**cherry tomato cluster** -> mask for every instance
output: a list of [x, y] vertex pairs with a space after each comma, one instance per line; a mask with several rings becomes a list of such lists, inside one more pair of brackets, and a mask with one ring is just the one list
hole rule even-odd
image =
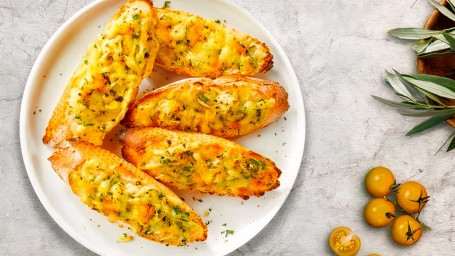
[[[364, 209], [364, 216], [366, 221], [370, 226], [378, 228], [387, 226], [391, 224], [391, 235], [394, 241], [401, 245], [411, 245], [415, 243], [420, 239], [423, 230], [421, 222], [418, 219], [421, 211], [428, 201], [429, 197], [424, 186], [414, 181], [408, 181], [401, 184], [396, 184], [395, 178], [393, 174], [388, 168], [382, 167], [375, 167], [367, 173], [365, 180], [365, 184], [367, 192], [374, 197], [367, 204]], [[399, 217], [397, 213], [396, 206], [402, 213]], [[395, 196], [396, 202], [389, 195]]]

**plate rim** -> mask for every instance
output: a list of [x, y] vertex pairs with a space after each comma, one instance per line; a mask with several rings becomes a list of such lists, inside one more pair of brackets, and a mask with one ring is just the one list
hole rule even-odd
[[[98, 247], [94, 246], [77, 232], [73, 232], [71, 228], [63, 218], [61, 218], [57, 211], [51, 204], [38, 183], [37, 176], [31, 171], [36, 169], [32, 164], [30, 158], [29, 143], [27, 140], [26, 128], [29, 124], [28, 116], [26, 110], [30, 109], [30, 105], [31, 93], [39, 71], [40, 65], [58, 41], [57, 39], [65, 32], [68, 27], [82, 15], [91, 9], [110, 0], [95, 0], [77, 11], [57, 29], [47, 41], [35, 61], [29, 74], [24, 90], [20, 108], [19, 129], [20, 144], [22, 159], [29, 179], [35, 193], [47, 212], [56, 223], [59, 226], [71, 237], [84, 247], [93, 252], [100, 255], [106, 254]], [[249, 17], [253, 21], [255, 26], [259, 27], [266, 36], [275, 46], [280, 55], [284, 56], [283, 60], [285, 67], [293, 72], [290, 78], [297, 86], [296, 90], [299, 94], [296, 98], [295, 108], [297, 113], [297, 126], [301, 126], [303, 130], [297, 145], [299, 145], [296, 159], [292, 164], [290, 169], [297, 169], [292, 180], [291, 189], [286, 191], [280, 206], [268, 213], [272, 216], [268, 221], [260, 225], [260, 227], [249, 234], [243, 242], [225, 253], [228, 254], [244, 245], [263, 230], [273, 219], [286, 201], [294, 185], [300, 170], [300, 166], [302, 162], [306, 139], [306, 121], [305, 108], [301, 88], [294, 68], [288, 56], [273, 34], [248, 11], [236, 4], [227, 0], [215, 0], [223, 4], [229, 5], [242, 14]]]

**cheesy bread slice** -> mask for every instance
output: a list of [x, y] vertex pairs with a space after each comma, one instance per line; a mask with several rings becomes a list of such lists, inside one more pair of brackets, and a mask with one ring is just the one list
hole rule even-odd
[[106, 133], [122, 120], [129, 106], [133, 103], [137, 94], [138, 88], [143, 78], [148, 77], [152, 71], [156, 54], [159, 48], [155, 33], [155, 27], [157, 22], [155, 10], [150, 0], [130, 0], [115, 14], [95, 41], [90, 45], [64, 91], [58, 103], [48, 124], [43, 140], [45, 144], [49, 143], [53, 146], [68, 138], [77, 138], [100, 146]]
[[54, 169], [59, 175], [64, 180], [69, 184], [73, 192], [79, 197], [82, 202], [91, 208], [105, 215], [111, 221], [121, 226], [125, 225], [142, 237], [165, 244], [180, 246], [192, 241], [205, 241], [207, 234], [207, 228], [198, 215], [176, 195], [162, 184], [124, 160], [110, 152], [88, 143], [71, 140], [60, 143], [59, 148], [49, 159]]
[[153, 91], [142, 98], [130, 108], [122, 122], [126, 127], [145, 127], [149, 126], [205, 133], [227, 138], [231, 138], [256, 131], [278, 120], [289, 107], [287, 100], [288, 96], [284, 88], [278, 83], [260, 79], [238, 76], [223, 76], [214, 80], [207, 78], [194, 78], [179, 81]]
[[175, 10], [157, 8], [158, 23], [157, 32], [157, 37], [159, 41], [160, 47], [156, 60], [156, 64], [172, 71], [182, 74], [192, 76], [205, 76], [214, 78], [222, 75], [235, 74], [253, 76], [258, 73], [264, 73], [273, 67], [273, 57], [268, 47], [262, 42], [251, 36], [227, 27], [218, 21], [209, 20], [186, 12]]
[[211, 135], [168, 130], [160, 128], [133, 128], [127, 130], [121, 137], [121, 143], [123, 144], [122, 153], [125, 159], [161, 182], [173, 188], [213, 194], [236, 196], [247, 200], [251, 196], [259, 196], [278, 187], [280, 183], [278, 179], [281, 172], [271, 160], [243, 147], [237, 143]]

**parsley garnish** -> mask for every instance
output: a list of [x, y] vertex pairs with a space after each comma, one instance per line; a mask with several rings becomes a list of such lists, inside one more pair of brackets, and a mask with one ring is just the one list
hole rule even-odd
[[251, 158], [250, 160], [249, 158], [249, 162], [252, 166], [253, 165], [259, 169], [263, 170], [265, 169], [265, 165], [263, 160], [256, 160]]
[[172, 2], [168, 1], [165, 1], [163, 5], [163, 8], [169, 8], [170, 7], [170, 3]]
[[226, 231], [222, 231], [221, 234], [225, 234], [225, 238], [229, 235], [234, 235], [234, 231], [232, 230], [224, 230]]
[[211, 100], [203, 93], [202, 93], [198, 94], [199, 101], [200, 100], [204, 103], [206, 104]]
[[168, 158], [162, 157], [160, 159], [160, 163], [166, 165], [170, 163], [172, 161]]
[[226, 232], [225, 238], [229, 235], [234, 235], [234, 231], [232, 230], [226, 230], [225, 234]]
[[132, 19], [133, 17], [133, 20], [136, 20], [140, 17], [138, 16], [140, 15], [137, 14], [133, 15]]

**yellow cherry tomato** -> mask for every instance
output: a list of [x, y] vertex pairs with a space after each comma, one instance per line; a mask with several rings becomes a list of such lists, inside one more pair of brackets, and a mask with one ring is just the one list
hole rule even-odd
[[367, 174], [365, 178], [365, 185], [367, 190], [373, 197], [378, 198], [384, 197], [388, 195], [391, 191], [391, 186], [395, 184], [395, 178], [391, 171], [387, 168], [378, 166], [380, 167], [375, 167], [370, 170]]
[[421, 210], [429, 200], [429, 197], [425, 188], [421, 184], [414, 181], [409, 181], [404, 183], [399, 186], [396, 195], [397, 203], [406, 213], [412, 214], [420, 212]]
[[403, 215], [396, 218], [392, 224], [391, 229], [391, 233], [393, 240], [397, 243], [401, 245], [411, 245], [417, 242], [420, 238], [422, 234], [422, 226], [420, 222], [416, 220], [411, 216], [407, 215]]
[[359, 250], [361, 245], [360, 240], [352, 231], [350, 228], [344, 227], [336, 227], [331, 233], [329, 239], [329, 244], [331, 248], [337, 255], [342, 256], [352, 256], [356, 254]]
[[395, 216], [395, 207], [393, 203], [383, 198], [374, 198], [365, 206], [364, 211], [364, 216], [366, 221], [370, 226], [378, 228], [387, 226], [391, 223]]

